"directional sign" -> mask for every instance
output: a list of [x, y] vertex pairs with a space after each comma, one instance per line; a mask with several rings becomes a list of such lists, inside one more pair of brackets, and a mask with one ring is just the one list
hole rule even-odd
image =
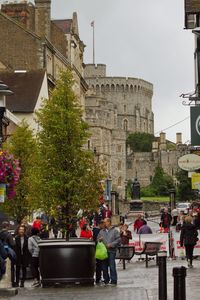
[[178, 166], [182, 169], [186, 171], [190, 172], [200, 169], [200, 156], [193, 154], [189, 154], [182, 156], [178, 161]]

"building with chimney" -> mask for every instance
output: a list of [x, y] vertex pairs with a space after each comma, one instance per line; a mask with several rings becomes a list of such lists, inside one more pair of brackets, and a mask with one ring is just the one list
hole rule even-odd
[[60, 71], [70, 68], [72, 70], [75, 81], [74, 88], [81, 105], [84, 107], [85, 101], [85, 93], [87, 89], [87, 85], [83, 77], [83, 55], [85, 44], [80, 40], [78, 27], [77, 14], [74, 12], [72, 19], [56, 20], [51, 20], [51, 0], [35, 0], [34, 4], [24, 0], [25, 1], [6, 2], [1, 5], [0, 18], [0, 35], [1, 39], [0, 48], [0, 70], [8, 70], [13, 71], [20, 70], [31, 71], [44, 69], [47, 73], [48, 85], [49, 89], [54, 87], [56, 79], [59, 78]]

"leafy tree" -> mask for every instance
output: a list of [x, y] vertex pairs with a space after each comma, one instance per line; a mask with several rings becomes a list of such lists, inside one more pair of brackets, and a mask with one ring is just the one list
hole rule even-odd
[[16, 196], [12, 200], [8, 200], [3, 204], [3, 208], [7, 213], [13, 217], [19, 222], [26, 216], [29, 214], [33, 207], [34, 203], [30, 203], [29, 199], [30, 187], [30, 175], [36, 163], [37, 152], [37, 148], [36, 141], [33, 135], [32, 131], [27, 124], [23, 121], [13, 134], [8, 140], [6, 144], [5, 143], [5, 148], [11, 153], [19, 160], [21, 171], [20, 176], [20, 180], [16, 188]]
[[128, 136], [127, 140], [127, 144], [133, 152], [151, 152], [152, 148], [152, 143], [155, 137], [154, 136], [154, 135], [148, 133], [144, 133], [136, 132], [137, 133], [132, 133]]
[[188, 173], [189, 172], [179, 169], [176, 175], [176, 177], [179, 183], [178, 186], [178, 197], [179, 201], [184, 201], [192, 199], [195, 199], [195, 193], [192, 191], [191, 186], [191, 180], [192, 179], [188, 178]]
[[44, 209], [49, 214], [53, 213], [57, 215], [66, 231], [66, 236], [69, 237], [70, 221], [79, 208], [88, 209], [96, 209], [99, 203], [99, 199], [101, 192], [100, 180], [102, 179], [102, 174], [100, 166], [94, 162], [94, 157], [92, 153], [84, 148], [89, 135], [88, 130], [88, 125], [82, 120], [82, 112], [72, 88], [74, 83], [72, 78], [71, 71], [62, 72], [60, 79], [57, 83], [56, 88], [53, 92], [49, 100], [45, 100], [43, 108], [37, 114], [38, 123], [41, 129], [38, 135], [39, 145], [39, 156], [37, 172], [34, 172], [33, 181], [37, 184], [33, 185], [33, 196], [39, 188], [38, 197], [38, 208]]
[[169, 189], [173, 188], [174, 184], [173, 183], [173, 178], [164, 172], [163, 168], [159, 165], [158, 165], [155, 170], [154, 176], [151, 184], [148, 186], [141, 189], [141, 195], [144, 196], [148, 196], [152, 197], [157, 196], [164, 196], [169, 195]]
[[156, 192], [157, 195], [164, 196], [169, 194], [169, 189], [173, 187], [174, 186], [172, 177], [165, 173], [164, 172], [163, 168], [159, 165], [158, 165], [155, 170], [155, 173], [152, 182], [152, 186]]

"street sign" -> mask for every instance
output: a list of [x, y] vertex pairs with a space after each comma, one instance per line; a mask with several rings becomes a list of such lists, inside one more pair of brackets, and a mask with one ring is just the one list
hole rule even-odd
[[192, 176], [192, 189], [196, 190], [200, 190], [200, 173], [193, 173]]
[[200, 106], [190, 107], [191, 123], [191, 145], [194, 146], [200, 146]]
[[200, 169], [200, 156], [193, 154], [189, 154], [182, 156], [178, 161], [178, 166], [182, 169], [186, 171], [190, 172]]

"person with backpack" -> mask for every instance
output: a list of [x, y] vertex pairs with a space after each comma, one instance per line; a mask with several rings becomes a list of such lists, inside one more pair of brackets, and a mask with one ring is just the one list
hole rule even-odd
[[40, 286], [40, 280], [39, 263], [39, 248], [38, 243], [40, 240], [39, 234], [39, 230], [36, 228], [32, 228], [32, 232], [31, 230], [32, 235], [28, 240], [28, 249], [30, 253], [32, 258], [31, 260], [32, 272], [34, 280], [33, 284], [32, 285], [33, 287], [37, 287]]

